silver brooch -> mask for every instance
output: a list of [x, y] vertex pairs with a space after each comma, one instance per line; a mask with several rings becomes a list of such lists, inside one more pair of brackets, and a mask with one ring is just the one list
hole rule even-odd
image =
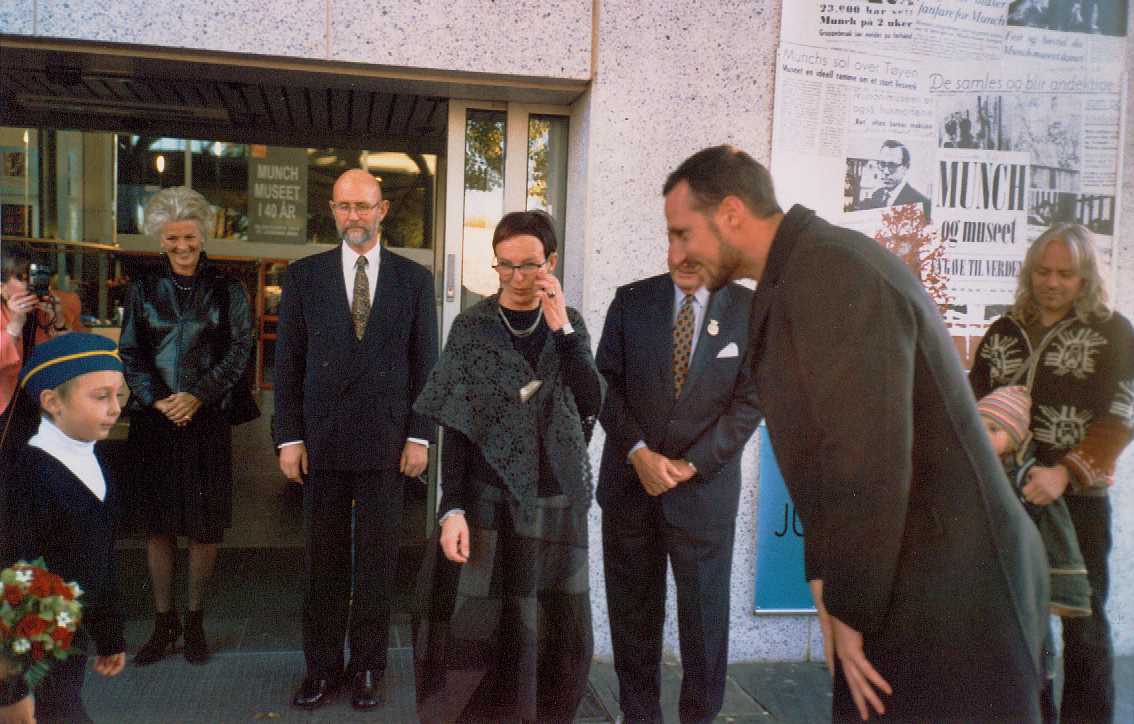
[[521, 401], [526, 403], [538, 390], [542, 384], [542, 380], [534, 379], [520, 388], [519, 392]]

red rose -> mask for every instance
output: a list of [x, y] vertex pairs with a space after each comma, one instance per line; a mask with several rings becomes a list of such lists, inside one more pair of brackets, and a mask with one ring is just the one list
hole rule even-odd
[[70, 647], [74, 634], [63, 627], [56, 627], [51, 634], [52, 638], [60, 649], [66, 649]]
[[19, 605], [23, 598], [23, 593], [20, 586], [8, 584], [4, 586], [4, 597], [6, 602], [13, 607]]
[[34, 641], [31, 646], [31, 655], [34, 661], [41, 661], [45, 656], [45, 649], [43, 643], [38, 641]]
[[56, 577], [52, 583], [52, 595], [63, 597], [66, 600], [73, 600], [74, 596], [70, 587], [60, 578]]
[[33, 569], [33, 575], [31, 583], [29, 587], [29, 592], [37, 598], [42, 598], [52, 595], [52, 576], [42, 569]]
[[15, 629], [18, 636], [30, 639], [43, 633], [49, 628], [49, 623], [35, 614], [27, 614], [18, 622]]

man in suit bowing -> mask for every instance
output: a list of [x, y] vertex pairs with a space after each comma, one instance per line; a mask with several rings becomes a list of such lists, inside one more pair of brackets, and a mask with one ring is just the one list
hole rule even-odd
[[596, 497], [602, 508], [603, 559], [615, 665], [620, 687], [620, 703], [627, 722], [661, 722], [660, 677], [668, 557], [676, 579], [680, 644], [684, 673], [680, 698], [681, 722], [711, 722], [722, 706], [727, 664], [731, 562], [740, 484], [740, 453], [759, 421], [754, 384], [745, 359], [751, 291], [732, 283], [713, 293], [705, 288], [698, 265], [688, 262], [682, 241], [671, 237], [667, 258], [669, 272], [618, 288], [607, 315], [595, 362], [610, 386], [600, 418], [606, 437]]
[[[389, 208], [376, 178], [359, 168], [343, 172], [333, 187], [331, 208], [342, 243], [339, 247], [289, 264], [281, 298], [274, 382], [276, 405], [274, 432], [284, 475], [304, 485], [305, 579], [303, 630], [306, 676], [292, 703], [299, 708], [315, 709], [328, 701], [345, 678], [350, 680], [353, 707], [366, 710], [383, 702], [391, 593], [396, 567], [404, 476], [416, 477], [426, 469], [428, 446], [435, 436], [435, 427], [410, 409], [439, 353], [432, 278], [425, 269], [386, 250], [380, 245], [380, 225]], [[344, 639], [349, 640], [350, 660], [344, 669]]]
[[768, 171], [746, 153], [730, 146], [718, 146], [695, 153], [671, 174], [664, 185], [666, 226], [701, 267], [710, 290], [738, 277], [759, 279], [751, 314], [750, 357], [761, 406], [781, 471], [805, 527], [805, 573], [830, 616], [831, 632], [824, 644], [835, 653], [833, 720], [850, 722], [882, 714], [889, 721], [1039, 722], [1041, 647], [1048, 625], [1046, 557], [1034, 525], [1019, 504], [983, 429], [957, 354], [937, 308], [905, 264], [868, 236], [829, 224], [798, 204], [784, 214], [777, 203]]

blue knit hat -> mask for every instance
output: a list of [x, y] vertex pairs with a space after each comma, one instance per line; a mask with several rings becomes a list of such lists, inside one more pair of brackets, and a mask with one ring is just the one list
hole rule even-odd
[[50, 339], [35, 346], [20, 373], [20, 384], [37, 402], [43, 390], [52, 389], [82, 374], [105, 370], [122, 372], [124, 368], [117, 351], [117, 345], [111, 340], [95, 334], [71, 332]]

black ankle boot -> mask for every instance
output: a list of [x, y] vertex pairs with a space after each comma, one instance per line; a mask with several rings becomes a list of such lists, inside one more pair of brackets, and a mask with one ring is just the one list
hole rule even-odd
[[134, 658], [135, 665], [143, 666], [151, 664], [163, 658], [167, 648], [172, 652], [178, 639], [182, 633], [182, 627], [176, 609], [164, 613], [160, 612], [156, 614], [154, 630], [149, 639], [139, 650]]
[[185, 622], [183, 655], [190, 664], [202, 664], [206, 662], [210, 655], [203, 628], [203, 612], [189, 610], [186, 616]]

